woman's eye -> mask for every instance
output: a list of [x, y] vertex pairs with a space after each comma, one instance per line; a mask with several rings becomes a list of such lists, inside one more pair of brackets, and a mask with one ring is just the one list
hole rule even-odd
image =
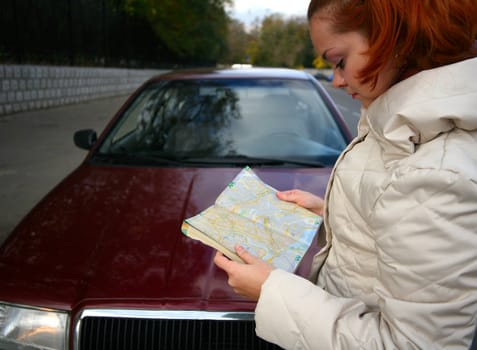
[[340, 60], [339, 60], [335, 67], [340, 69], [344, 69], [344, 60], [342, 59]]

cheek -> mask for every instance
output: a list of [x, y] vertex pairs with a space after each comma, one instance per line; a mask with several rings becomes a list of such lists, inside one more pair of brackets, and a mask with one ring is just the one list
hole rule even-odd
[[390, 67], [385, 67], [378, 76], [378, 79], [375, 87], [373, 88], [371, 84], [367, 85], [361, 85], [358, 81], [362, 88], [368, 91], [368, 97], [373, 100], [375, 99], [387, 91], [394, 83], [398, 75], [398, 70], [394, 68]]
[[360, 79], [358, 79], [358, 75], [359, 71], [351, 69], [351, 66], [350, 69], [345, 69], [345, 70], [341, 72], [343, 79], [347, 82], [345, 83], [354, 89], [361, 89], [365, 86], [360, 82]]
[[358, 56], [356, 57], [350, 58], [346, 63], [345, 69], [343, 72], [343, 76], [349, 84], [351, 84], [355, 86], [361, 86], [360, 80], [358, 77], [361, 71], [365, 66], [366, 65], [366, 61], [362, 56]]

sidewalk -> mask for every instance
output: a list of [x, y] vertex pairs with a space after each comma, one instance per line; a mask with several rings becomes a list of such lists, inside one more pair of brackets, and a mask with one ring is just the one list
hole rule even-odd
[[90, 101], [83, 103], [4, 116], [0, 116], [0, 245], [8, 235], [14, 227], [28, 212], [33, 206], [84, 159], [87, 152], [76, 147], [73, 142], [73, 135], [76, 130], [90, 128], [100, 132], [126, 99], [127, 95], [113, 98]]

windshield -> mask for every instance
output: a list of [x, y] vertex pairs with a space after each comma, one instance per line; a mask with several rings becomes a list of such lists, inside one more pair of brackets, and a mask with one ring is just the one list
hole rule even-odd
[[236, 157], [250, 158], [293, 159], [305, 162], [316, 160], [326, 165], [332, 165], [346, 145], [346, 141], [317, 89], [311, 82], [302, 80], [244, 79], [233, 80], [188, 80], [166, 81], [148, 87], [139, 94], [126, 110], [105, 139], [99, 149], [101, 155], [128, 155], [128, 160], [133, 155], [144, 157], [163, 157], [170, 160], [183, 160], [192, 159], [212, 162], [216, 159], [230, 159]]

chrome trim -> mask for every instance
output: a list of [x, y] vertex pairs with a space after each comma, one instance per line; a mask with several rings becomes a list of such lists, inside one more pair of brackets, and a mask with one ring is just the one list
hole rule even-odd
[[79, 335], [82, 319], [86, 317], [103, 317], [126, 318], [159, 319], [209, 320], [247, 321], [254, 320], [254, 312], [223, 312], [201, 311], [177, 310], [155, 310], [133, 309], [111, 308], [103, 308], [99, 309], [83, 309], [75, 319], [73, 334], [73, 350], [79, 350]]
[[23, 304], [17, 303], [7, 302], [0, 300], [0, 304], [6, 305], [11, 307], [15, 307], [27, 309], [42, 311], [48, 312], [63, 313], [68, 315], [69, 317], [70, 312], [65, 310], [38, 306]]

